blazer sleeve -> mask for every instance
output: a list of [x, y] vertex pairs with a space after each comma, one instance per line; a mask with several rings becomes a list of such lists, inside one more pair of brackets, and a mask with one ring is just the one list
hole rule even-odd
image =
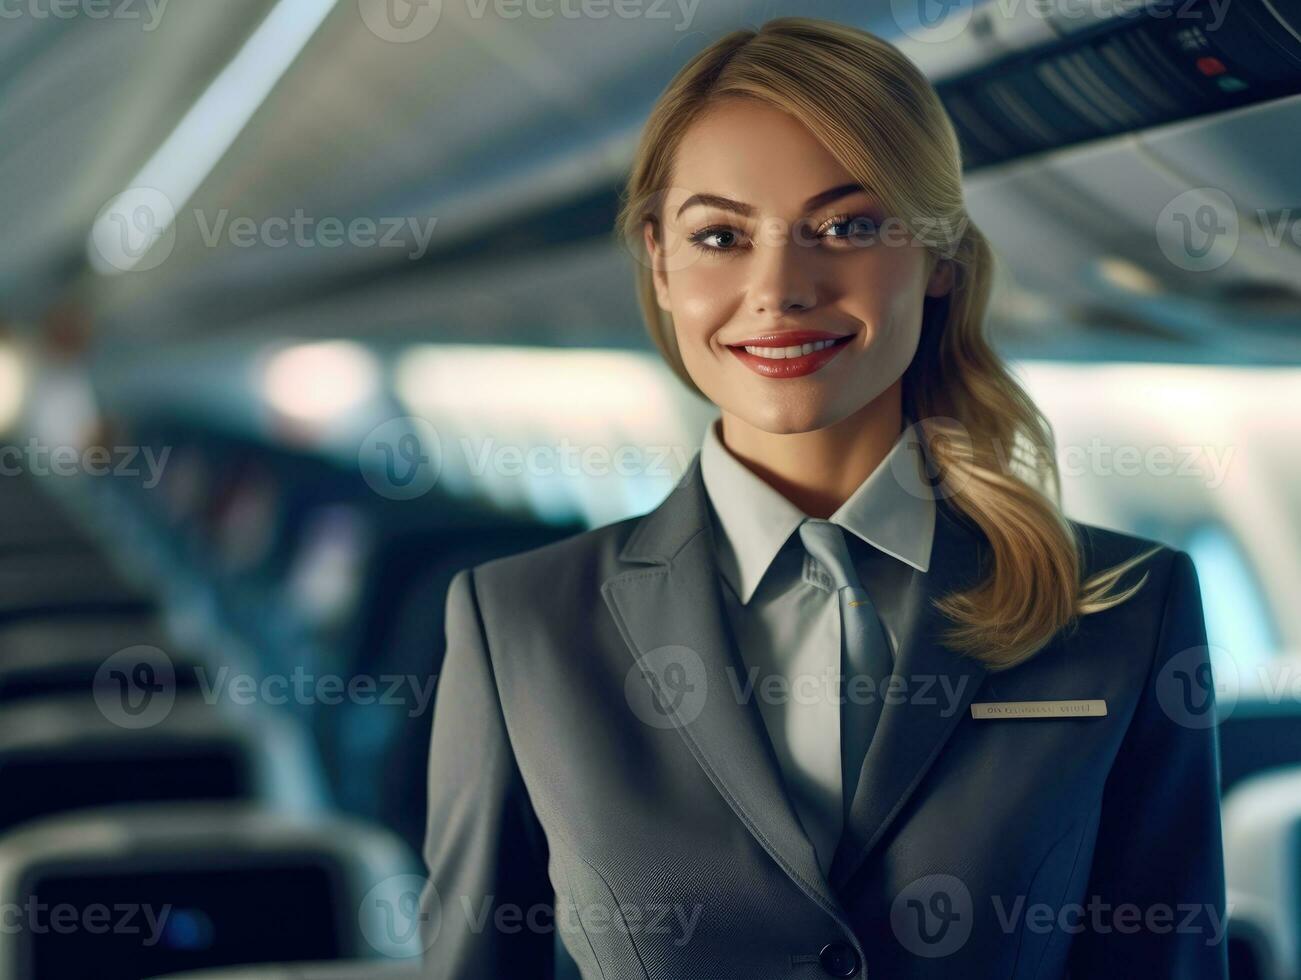
[[1130, 976], [1179, 978], [1183, 980], [1223, 980], [1228, 977], [1226, 902], [1220, 808], [1219, 748], [1203, 611], [1196, 571], [1187, 552], [1175, 551], [1153, 665], [1106, 784], [1090, 880], [1080, 924], [1069, 953], [1069, 977], [1075, 980]]
[[473, 569], [463, 569], [452, 578], [446, 601], [446, 651], [436, 693], [428, 767], [427, 823], [423, 854], [429, 877], [419, 900], [423, 974], [433, 980], [489, 980], [500, 977], [552, 979], [554, 972], [554, 896], [547, 873], [547, 846], [518, 769], [505, 725], [475, 591]]

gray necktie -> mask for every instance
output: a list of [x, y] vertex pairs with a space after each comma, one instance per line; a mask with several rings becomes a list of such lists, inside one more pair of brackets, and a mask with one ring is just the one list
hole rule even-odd
[[[879, 719], [883, 705], [881, 698], [882, 685], [892, 672], [893, 659], [880, 618], [854, 567], [842, 529], [831, 521], [809, 518], [800, 525], [799, 532], [806, 550], [830, 576], [839, 600], [841, 627], [841, 665], [842, 699], [840, 720], [843, 814], [847, 817], [867, 750]], [[860, 685], [857, 690], [849, 684], [849, 677], [865, 674], [873, 683]]]

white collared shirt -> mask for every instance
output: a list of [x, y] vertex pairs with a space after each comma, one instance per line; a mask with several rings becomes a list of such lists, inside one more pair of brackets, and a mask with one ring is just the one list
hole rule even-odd
[[[788, 792], [826, 875], [842, 831], [842, 785], [839, 748], [840, 615], [838, 597], [815, 584], [815, 566], [795, 531], [808, 516], [731, 454], [719, 437], [720, 418], [708, 423], [700, 457], [702, 478], [711, 505], [723, 597], [746, 673], [738, 678], [737, 693], [756, 699], [777, 757]], [[902, 598], [914, 574], [928, 571], [935, 521], [935, 500], [925, 476], [915, 431], [906, 417], [904, 430], [884, 460], [829, 519], [851, 533], [845, 536], [861, 581], [876, 606], [898, 663], [898, 616]]]

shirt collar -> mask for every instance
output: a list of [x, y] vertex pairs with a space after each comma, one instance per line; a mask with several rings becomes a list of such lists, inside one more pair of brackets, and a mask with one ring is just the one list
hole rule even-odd
[[[808, 516], [737, 459], [724, 445], [719, 434], [720, 417], [707, 423], [700, 461], [702, 478], [721, 529], [718, 542], [720, 570], [742, 603], [748, 603], [779, 550]], [[829, 519], [877, 549], [925, 573], [928, 569], [935, 522], [935, 504], [930, 483], [924, 478], [921, 444], [909, 419], [905, 418], [904, 430], [886, 457]]]

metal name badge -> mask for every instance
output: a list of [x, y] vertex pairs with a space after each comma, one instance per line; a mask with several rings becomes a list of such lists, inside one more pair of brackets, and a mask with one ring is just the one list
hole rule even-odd
[[1090, 717], [1105, 716], [1107, 712], [1105, 699], [1090, 700], [1060, 700], [972, 703], [970, 706], [972, 717], [976, 719]]

